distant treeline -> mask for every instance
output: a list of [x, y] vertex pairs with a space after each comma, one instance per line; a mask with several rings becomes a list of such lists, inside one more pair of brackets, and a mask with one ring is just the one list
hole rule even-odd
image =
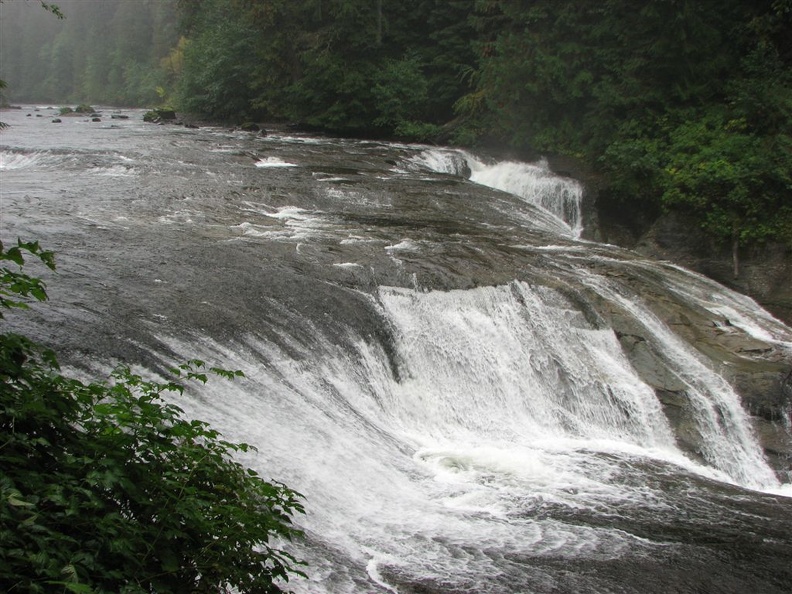
[[343, 134], [431, 140], [468, 145], [492, 141], [527, 152], [550, 152], [577, 157], [601, 175], [609, 197], [649, 211], [681, 210], [697, 218], [705, 230], [738, 246], [747, 242], [792, 238], [792, 0], [420, 0], [119, 0], [59, 2], [66, 18], [63, 22], [18, 0], [6, 0], [2, 7], [2, 72], [11, 98], [143, 104], [164, 103], [204, 118], [228, 121], [280, 119]]
[[42, 9], [38, 1], [4, 0], [0, 6], [0, 78], [7, 82], [6, 100], [54, 103], [92, 103], [136, 106], [159, 102], [158, 93], [174, 83], [174, 75], [163, 60], [178, 41], [178, 16], [176, 2], [169, 0], [53, 0], [47, 4], [57, 5], [64, 19]]

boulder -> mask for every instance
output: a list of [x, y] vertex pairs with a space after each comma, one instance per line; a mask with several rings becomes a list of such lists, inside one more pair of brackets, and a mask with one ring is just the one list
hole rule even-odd
[[176, 120], [176, 112], [171, 109], [158, 108], [147, 112], [143, 115], [143, 121], [153, 123], [171, 122]]
[[239, 128], [240, 130], [250, 132], [256, 132], [260, 131], [260, 127], [255, 123], [251, 122], [246, 122], [242, 124], [241, 124]]
[[161, 108], [155, 110], [161, 120], [166, 121], [171, 121], [176, 120], [176, 114], [175, 110], [169, 109]]

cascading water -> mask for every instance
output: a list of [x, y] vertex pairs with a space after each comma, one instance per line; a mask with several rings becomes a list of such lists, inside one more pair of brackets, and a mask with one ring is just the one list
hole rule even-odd
[[[310, 576], [288, 584], [296, 593], [549, 593], [784, 592], [792, 576], [788, 563], [792, 529], [791, 487], [775, 476], [734, 387], [732, 374], [784, 369], [792, 353], [792, 331], [751, 302], [699, 276], [607, 246], [578, 242], [580, 185], [552, 175], [544, 164], [485, 164], [460, 151], [380, 143], [146, 126], [134, 112], [113, 129], [70, 120], [53, 131], [47, 123], [3, 116], [14, 126], [1, 137], [3, 237], [35, 237], [58, 253], [60, 277], [47, 280], [54, 309], [37, 311], [24, 329], [65, 351], [76, 368], [105, 369], [119, 358], [154, 371], [192, 357], [246, 373], [238, 382], [213, 381], [177, 402], [189, 415], [207, 420], [229, 439], [254, 444], [242, 461], [305, 494], [304, 539], [291, 545]], [[760, 346], [745, 351], [729, 346], [735, 341]]]
[[583, 231], [581, 207], [583, 189], [580, 183], [575, 180], [558, 176], [550, 170], [547, 162], [543, 160], [535, 163], [504, 161], [487, 164], [466, 152], [434, 149], [425, 151], [417, 156], [413, 161], [436, 172], [463, 175], [473, 182], [518, 196], [533, 205], [540, 207], [564, 223], [568, 234], [578, 239]]
[[542, 287], [532, 288], [523, 282], [464, 291], [422, 293], [404, 289], [381, 289], [380, 296], [388, 318], [395, 325], [406, 372], [397, 394], [391, 397], [405, 425], [420, 435], [457, 436], [458, 440], [493, 439], [519, 443], [550, 440], [599, 439], [673, 450], [673, 438], [653, 392], [639, 380], [620, 351], [616, 337], [611, 331], [594, 329], [559, 293]]
[[649, 336], [658, 343], [657, 352], [663, 353], [668, 366], [683, 384], [697, 423], [697, 429], [702, 436], [700, 453], [709, 464], [722, 471], [734, 482], [759, 489], [775, 489], [780, 487], [778, 480], [764, 459], [761, 450], [751, 429], [747, 416], [740, 403], [739, 397], [725, 379], [710, 369], [693, 349], [671, 332], [669, 328], [648, 310], [625, 296], [603, 279], [582, 273], [583, 282], [610, 301], [624, 308], [645, 327]]

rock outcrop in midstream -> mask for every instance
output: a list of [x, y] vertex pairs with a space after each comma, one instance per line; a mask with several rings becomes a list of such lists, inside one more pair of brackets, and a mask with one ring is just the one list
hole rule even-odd
[[[710, 239], [691, 221], [681, 215], [643, 208], [635, 204], [612, 203], [601, 196], [604, 180], [575, 159], [556, 156], [549, 159], [553, 170], [580, 180], [584, 187], [583, 200], [584, 238], [620, 246], [655, 261], [672, 263], [696, 272], [754, 300], [784, 324], [792, 325], [792, 247], [779, 244], [759, 245], [740, 249], [740, 274], [734, 278], [731, 248]], [[709, 311], [692, 312], [688, 306], [648, 296], [656, 314], [678, 334], [705, 356], [736, 390], [751, 417], [757, 437], [769, 461], [782, 480], [789, 481], [792, 474], [792, 352], [775, 342], [743, 332], [727, 317], [713, 318]], [[643, 380], [654, 388], [674, 429], [680, 446], [695, 457], [700, 448], [700, 436], [682, 383], [672, 374], [643, 332], [629, 322], [630, 318], [613, 311], [610, 320], [630, 361]]]
[[[735, 388], [752, 418], [757, 436], [773, 468], [787, 479], [792, 469], [792, 434], [790, 430], [790, 414], [792, 410], [792, 384], [790, 374], [789, 356], [771, 343], [745, 335], [731, 326], [728, 320], [718, 321], [678, 314], [669, 308], [674, 329], [714, 363]], [[650, 342], [638, 335], [617, 329], [621, 344], [636, 370], [645, 382], [654, 388], [676, 433], [678, 442], [683, 449], [695, 454], [700, 450], [700, 436], [695, 429], [694, 411], [689, 405], [684, 385], [659, 362]], [[614, 320], [614, 326], [618, 328], [618, 322]]]

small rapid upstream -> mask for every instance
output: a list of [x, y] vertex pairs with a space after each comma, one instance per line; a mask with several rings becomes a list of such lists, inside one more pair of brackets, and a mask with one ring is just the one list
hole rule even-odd
[[[59, 274], [47, 279], [52, 303], [13, 323], [60, 350], [79, 373], [103, 372], [122, 359], [153, 375], [175, 362], [196, 358], [246, 373], [243, 381], [213, 381], [178, 400], [187, 413], [208, 421], [230, 439], [256, 445], [243, 462], [305, 494], [304, 540], [290, 545], [308, 564], [309, 577], [289, 583], [296, 593], [547, 593], [784, 592], [792, 580], [792, 494], [788, 459], [780, 448], [772, 458], [762, 440], [772, 430], [778, 444], [791, 439], [789, 392], [782, 379], [792, 360], [792, 331], [749, 300], [693, 273], [610, 246], [582, 241], [581, 184], [553, 174], [545, 163], [494, 162], [453, 149], [310, 137], [275, 130], [266, 137], [216, 128], [195, 130], [142, 124], [140, 111], [97, 123], [74, 118], [52, 125], [45, 108], [2, 113], [11, 128], [0, 135], [2, 239], [35, 238], [58, 253]], [[768, 384], [768, 415], [763, 419], [745, 401], [745, 385]]]

